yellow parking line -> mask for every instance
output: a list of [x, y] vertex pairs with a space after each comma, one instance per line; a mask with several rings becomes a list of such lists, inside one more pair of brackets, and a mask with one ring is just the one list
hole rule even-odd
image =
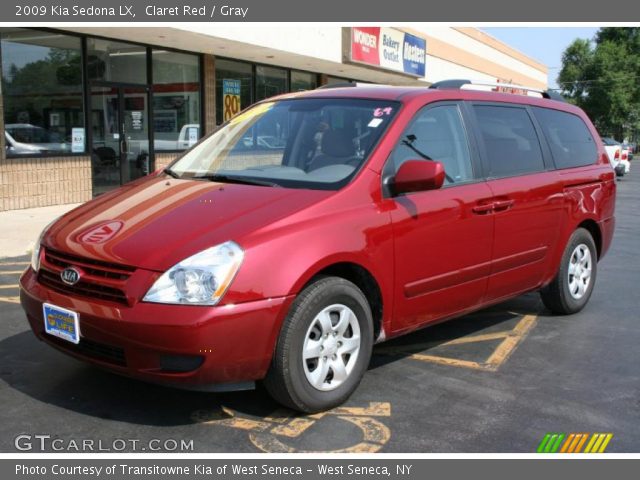
[[18, 289], [19, 287], [19, 285], [17, 284], [13, 284], [11, 285], [0, 285], [0, 289]]
[[504, 339], [504, 340], [496, 349], [487, 360], [486, 363], [492, 367], [490, 368], [496, 368], [507, 360], [507, 359], [513, 352], [517, 346], [526, 335], [534, 326], [537, 315], [526, 315], [512, 330], [513, 334]]
[[24, 271], [25, 270], [7, 271], [0, 270], [0, 275], [9, 275], [22, 274]]
[[533, 315], [534, 314], [530, 314], [524, 316], [517, 324], [512, 331], [518, 335], [523, 336], [527, 334], [533, 327], [537, 318], [537, 314]]
[[501, 332], [490, 333], [472, 336], [463, 337], [451, 340], [438, 346], [449, 346], [486, 341], [489, 341], [504, 338], [511, 335], [511, 331], [499, 331]]
[[408, 357], [417, 360], [435, 363], [439, 364], [452, 366], [463, 367], [474, 369], [486, 370], [488, 368], [483, 365], [477, 362], [469, 361], [460, 359], [438, 356], [419, 354], [413, 354]]
[[21, 262], [4, 262], [0, 261], [0, 266], [26, 266], [30, 264], [31, 263], [27, 261]]
[[21, 302], [20, 301], [19, 297], [15, 296], [11, 296], [5, 297], [0, 296], [0, 302], [15, 303], [17, 304]]
[[[462, 367], [480, 370], [496, 371], [509, 357], [528, 333], [534, 326], [537, 319], [536, 313], [523, 316], [511, 330], [468, 336], [457, 338], [441, 343], [436, 341], [376, 349], [376, 353], [387, 355], [404, 355], [411, 359], [451, 366]], [[443, 347], [468, 344], [492, 340], [502, 340], [486, 361], [478, 362], [443, 356], [418, 353], [410, 354], [410, 351], [418, 351], [436, 347]]]
[[423, 350], [435, 347], [442, 347], [460, 345], [485, 341], [488, 341], [505, 338], [511, 334], [511, 331], [499, 331], [501, 332], [496, 332], [472, 336], [461, 337], [450, 340], [443, 343], [439, 343], [436, 341], [413, 344], [408, 346], [388, 347], [381, 347], [376, 350], [377, 353], [386, 354], [390, 354], [407, 353], [407, 349], [416, 350]]

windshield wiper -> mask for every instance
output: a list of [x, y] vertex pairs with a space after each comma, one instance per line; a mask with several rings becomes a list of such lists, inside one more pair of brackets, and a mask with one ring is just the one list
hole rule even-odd
[[208, 175], [200, 176], [193, 178], [197, 179], [201, 178], [213, 181], [217, 181], [225, 183], [231, 183], [251, 185], [274, 187], [279, 188], [282, 186], [272, 181], [262, 180], [241, 176], [226, 175], [220, 174], [212, 174]]
[[178, 174], [169, 168], [165, 168], [163, 171], [163, 173], [167, 174], [176, 179], [182, 178], [178, 175]]

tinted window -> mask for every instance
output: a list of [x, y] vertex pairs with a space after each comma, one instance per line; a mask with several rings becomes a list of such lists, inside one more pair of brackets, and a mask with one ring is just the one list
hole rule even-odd
[[199, 56], [161, 50], [154, 50], [152, 55], [153, 77], [154, 139], [155, 150], [183, 150], [193, 145], [200, 138], [200, 73]]
[[317, 88], [317, 75], [311, 73], [299, 71], [291, 70], [291, 82], [290, 91], [294, 92], [308, 90], [312, 90]]
[[494, 106], [478, 106], [474, 107], [488, 158], [489, 166], [489, 177], [502, 177], [525, 173], [541, 171], [545, 169], [540, 144], [532, 122], [526, 110], [522, 108]]
[[252, 88], [253, 76], [251, 64], [221, 59], [217, 59], [215, 63], [216, 95], [216, 123], [220, 124], [228, 120], [232, 117], [231, 113], [225, 109], [224, 100], [225, 82], [232, 84], [236, 81], [240, 81], [240, 90], [239, 101], [237, 107], [238, 111], [245, 109], [253, 103], [252, 94]]
[[287, 71], [276, 67], [258, 66], [256, 68], [256, 101], [257, 101], [284, 93], [288, 91], [287, 86]]
[[87, 71], [90, 79], [98, 81], [109, 81], [142, 84], [147, 84], [147, 64], [146, 47], [117, 41], [89, 38], [87, 42]]
[[84, 114], [81, 59], [81, 42], [79, 38], [55, 33], [18, 29], [5, 29], [0, 33], [2, 56], [2, 91], [4, 102], [4, 120], [6, 153], [10, 156], [30, 156], [55, 153], [64, 154], [85, 152]]
[[560, 169], [587, 165], [595, 163], [597, 156], [597, 149], [593, 138], [582, 119], [575, 115], [569, 113], [543, 108], [535, 108], [534, 113], [540, 124], [551, 149], [556, 166]]
[[440, 161], [444, 166], [446, 175], [445, 184], [460, 183], [471, 180], [473, 176], [468, 145], [462, 120], [458, 107], [454, 105], [444, 105], [439, 107], [428, 108], [418, 113], [410, 125], [405, 131], [393, 154], [393, 161], [396, 170], [404, 162], [408, 160], [430, 160]]

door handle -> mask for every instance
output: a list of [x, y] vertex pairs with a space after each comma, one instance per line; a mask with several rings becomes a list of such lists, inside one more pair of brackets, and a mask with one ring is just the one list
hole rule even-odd
[[476, 205], [472, 208], [472, 212], [479, 215], [488, 214], [492, 212], [494, 208], [494, 203], [489, 203], [485, 204], [482, 204]]
[[496, 212], [500, 211], [504, 211], [510, 209], [514, 204], [514, 200], [502, 200], [494, 202], [493, 207]]

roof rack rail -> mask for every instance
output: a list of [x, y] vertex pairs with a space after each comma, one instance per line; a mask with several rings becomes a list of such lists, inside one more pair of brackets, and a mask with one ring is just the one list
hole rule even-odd
[[539, 88], [505, 83], [460, 79], [451, 79], [433, 83], [429, 88], [442, 90], [451, 89], [462, 89], [463, 86], [468, 85], [472, 85], [487, 86], [501, 88], [510, 88], [516, 90], [529, 91], [541, 94], [543, 98], [564, 102], [566, 103], [566, 100], [557, 92], [550, 90], [546, 90]]

